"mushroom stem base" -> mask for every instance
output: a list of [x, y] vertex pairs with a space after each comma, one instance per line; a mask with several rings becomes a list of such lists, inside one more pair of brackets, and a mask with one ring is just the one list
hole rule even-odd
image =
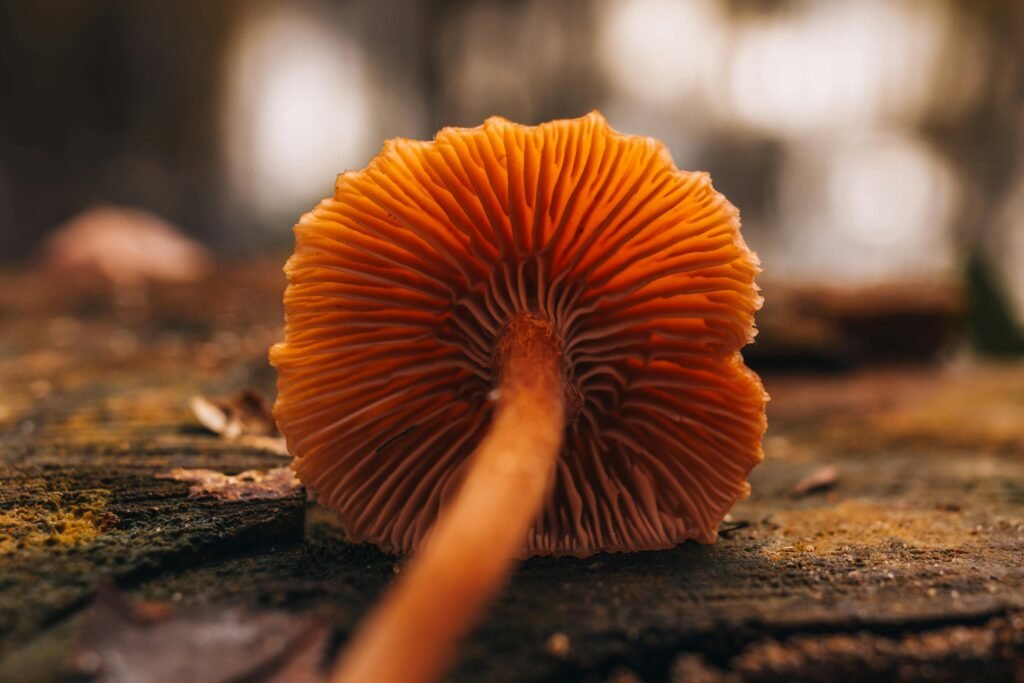
[[332, 677], [333, 683], [426, 683], [437, 679], [454, 658], [456, 645], [478, 619], [485, 606], [498, 594], [514, 564], [514, 557], [521, 552], [528, 529], [537, 518], [551, 482], [562, 441], [565, 422], [565, 397], [561, 347], [549, 324], [534, 316], [521, 316], [512, 322], [497, 348], [500, 377], [496, 409], [490, 431], [469, 461], [466, 477], [453, 501], [442, 510], [431, 532], [398, 581], [359, 630], [339, 660]]

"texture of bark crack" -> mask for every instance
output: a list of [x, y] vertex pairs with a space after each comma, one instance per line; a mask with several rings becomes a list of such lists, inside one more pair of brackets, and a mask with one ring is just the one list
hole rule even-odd
[[[714, 545], [686, 544], [664, 552], [526, 561], [462, 653], [453, 681], [648, 681], [937, 680], [1024, 680], [1024, 366], [971, 364], [950, 368], [866, 369], [847, 374], [765, 377], [772, 399], [765, 462], [752, 473], [753, 495], [733, 510], [727, 533]], [[282, 275], [276, 264], [223, 270], [207, 282], [127, 292], [89, 291], [69, 295], [27, 275], [0, 276], [0, 681], [63, 681], [96, 664], [80, 655], [88, 609], [100, 587], [113, 583], [134, 603], [222, 623], [226, 609], [258, 614], [326, 615], [334, 631], [322, 656], [329, 656], [401, 567], [401, 562], [369, 546], [349, 544], [330, 512], [307, 504], [300, 489], [272, 499], [238, 500], [189, 496], [189, 484], [156, 476], [178, 468], [205, 468], [229, 474], [279, 467], [285, 461], [271, 450], [220, 438], [199, 427], [187, 404], [193, 395], [227, 395], [249, 386], [271, 397], [274, 377], [266, 365], [266, 348], [280, 337]], [[794, 487], [822, 468], [831, 468], [828, 485], [794, 494]]]

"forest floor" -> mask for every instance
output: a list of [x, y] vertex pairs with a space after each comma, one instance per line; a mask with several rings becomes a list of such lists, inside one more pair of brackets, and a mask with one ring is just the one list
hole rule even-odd
[[[308, 502], [300, 487], [248, 478], [253, 495], [189, 495], [195, 483], [174, 478], [174, 468], [205, 468], [230, 475], [285, 466], [288, 460], [260, 439], [227, 440], [201, 427], [188, 405], [192, 396], [222, 397], [247, 387], [272, 397], [274, 376], [266, 361], [267, 346], [280, 339], [282, 275], [277, 264], [224, 268], [213, 281], [128, 291], [65, 289], [26, 273], [0, 276], [0, 681], [274, 681], [322, 665], [402, 566], [371, 546], [350, 544], [330, 513]], [[669, 551], [526, 561], [463, 651], [452, 681], [591, 681], [595, 682], [862, 680], [1024, 680], [1024, 366], [964, 360], [938, 366], [863, 369], [844, 373], [766, 376], [771, 400], [765, 462], [752, 474], [753, 495], [734, 509], [714, 546], [688, 543]]]

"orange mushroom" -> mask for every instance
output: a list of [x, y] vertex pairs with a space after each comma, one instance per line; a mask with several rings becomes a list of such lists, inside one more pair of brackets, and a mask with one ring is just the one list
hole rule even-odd
[[333, 194], [296, 225], [296, 252], [287, 265], [285, 341], [270, 351], [280, 382], [275, 414], [302, 482], [340, 516], [350, 537], [416, 556], [343, 653], [333, 681], [410, 683], [434, 680], [453, 657], [455, 646], [502, 584], [516, 555], [571, 555], [667, 548], [688, 539], [712, 543], [726, 511], [749, 493], [748, 472], [762, 459], [765, 393], [738, 351], [753, 338], [753, 317], [761, 302], [754, 281], [759, 262], [740, 237], [738, 211], [713, 189], [708, 174], [678, 171], [660, 142], [617, 133], [597, 113], [527, 128], [496, 117], [473, 129], [444, 128], [432, 142], [390, 140], [364, 171], [340, 174]]

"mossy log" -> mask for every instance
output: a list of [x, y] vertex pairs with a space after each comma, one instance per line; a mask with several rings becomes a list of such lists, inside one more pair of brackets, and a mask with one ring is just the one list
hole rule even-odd
[[[765, 462], [753, 473], [753, 496], [736, 507], [715, 545], [688, 544], [663, 552], [526, 561], [463, 652], [455, 681], [620, 681], [914, 680], [1021, 679], [1024, 661], [1024, 367], [971, 364], [955, 368], [921, 367], [802, 377], [765, 377], [772, 400]], [[209, 468], [229, 474], [286, 464], [273, 450], [221, 438], [199, 426], [187, 405], [192, 395], [221, 396], [248, 386], [272, 395], [273, 380], [264, 351], [280, 335], [282, 279], [275, 264], [227, 268], [207, 282], [122, 292], [100, 288], [67, 294], [26, 273], [0, 277], [0, 681], [59, 681], [81, 674], [81, 644], [97, 591], [112, 585], [132, 602], [210, 618], [232, 608], [255, 614], [326, 615], [331, 634], [318, 657], [328, 657], [401, 567], [401, 560], [347, 540], [330, 513], [307, 501], [300, 488], [269, 499], [241, 501], [190, 495], [189, 483], [159, 477], [175, 468]]]

